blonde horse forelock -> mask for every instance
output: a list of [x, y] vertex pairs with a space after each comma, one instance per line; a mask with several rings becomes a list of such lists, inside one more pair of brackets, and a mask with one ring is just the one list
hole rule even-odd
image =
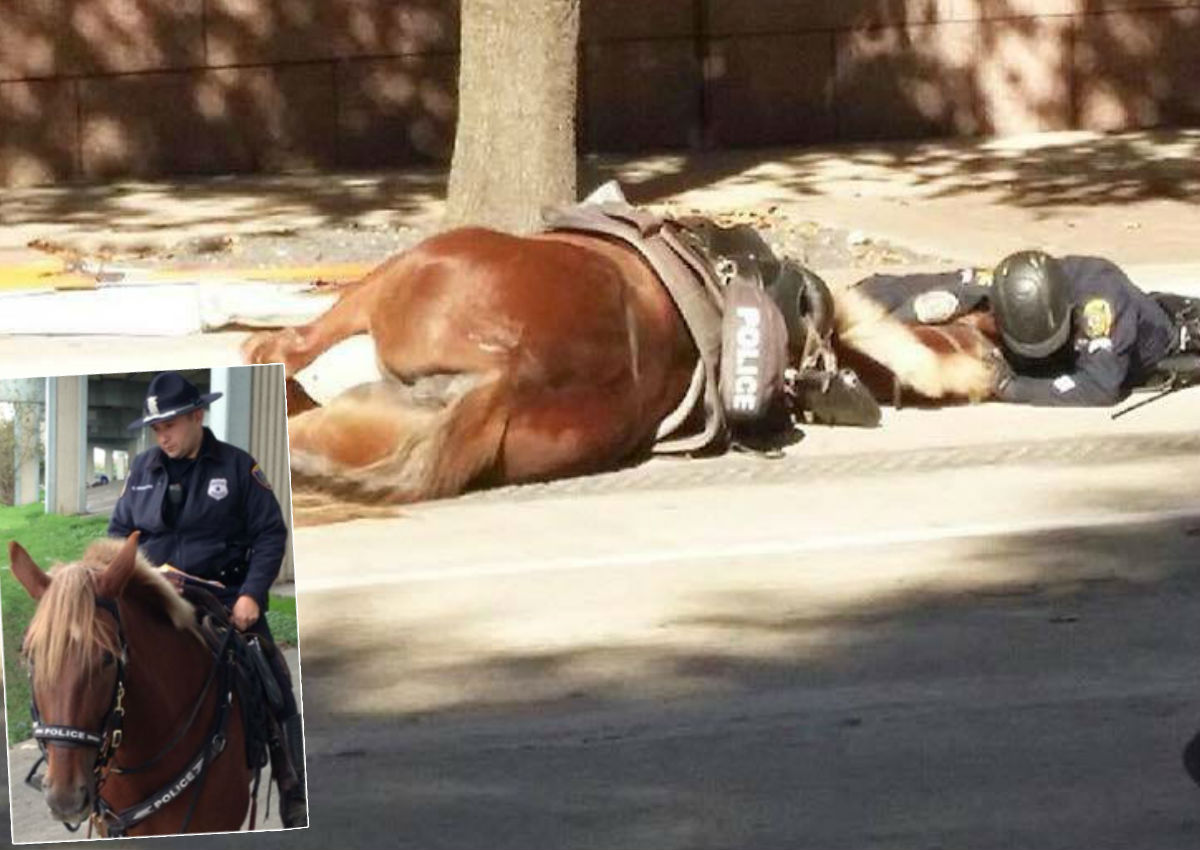
[[93, 653], [98, 649], [119, 654], [118, 635], [97, 614], [92, 576], [98, 569], [81, 562], [56, 567], [51, 573], [53, 578], [41, 600], [29, 626], [25, 641], [25, 652], [32, 664], [35, 679], [52, 681], [70, 670], [91, 670]]
[[[91, 671], [93, 658], [96, 651], [120, 652], [119, 637], [107, 620], [97, 615], [94, 578], [114, 559], [121, 548], [122, 542], [117, 540], [98, 540], [89, 547], [81, 561], [57, 566], [50, 571], [52, 580], [40, 600], [25, 637], [24, 650], [33, 667], [35, 680], [53, 680], [71, 669]], [[129, 587], [150, 593], [154, 603], [176, 628], [196, 634], [193, 609], [139, 552]]]

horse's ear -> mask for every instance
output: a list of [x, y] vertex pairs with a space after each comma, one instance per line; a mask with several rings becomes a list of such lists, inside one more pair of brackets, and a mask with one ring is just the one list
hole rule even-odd
[[50, 583], [50, 577], [38, 567], [26, 550], [17, 541], [10, 541], [9, 548], [11, 570], [19, 582], [35, 600], [41, 597]]
[[136, 563], [138, 551], [138, 540], [140, 532], [134, 531], [129, 536], [116, 556], [104, 570], [96, 577], [96, 591], [98, 596], [108, 598], [116, 598], [120, 596], [133, 572]]

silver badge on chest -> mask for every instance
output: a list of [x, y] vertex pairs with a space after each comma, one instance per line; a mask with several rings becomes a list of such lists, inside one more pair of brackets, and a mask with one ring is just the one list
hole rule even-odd
[[209, 483], [207, 492], [209, 497], [218, 501], [224, 499], [228, 494], [228, 490], [227, 479], [223, 478], [212, 478]]

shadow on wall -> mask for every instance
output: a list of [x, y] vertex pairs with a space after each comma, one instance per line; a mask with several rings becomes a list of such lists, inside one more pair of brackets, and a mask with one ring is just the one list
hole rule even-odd
[[[630, 16], [626, 0], [583, 0], [579, 138], [586, 151], [685, 150], [974, 135], [1077, 127], [1104, 130], [1197, 124], [1200, 100], [1194, 81], [1200, 74], [1200, 2], [1184, 0], [1148, 6], [1135, 0], [1062, 0], [1040, 5], [1010, 0], [851, 0], [839, 4], [787, 0], [659, 0]], [[153, 0], [133, 5], [90, 0], [0, 0], [0, 183], [21, 184], [141, 176], [347, 169], [446, 162], [454, 139], [459, 11], [457, 0], [334, 0], [306, 5], [280, 0]]]
[[[749, 17], [728, 21], [714, 13], [715, 35], [708, 45], [707, 113], [693, 118], [716, 147], [887, 139], [885, 147], [859, 144], [836, 151], [843, 171], [897, 168], [934, 197], [988, 191], [1004, 203], [1028, 207], [1193, 197], [1200, 184], [1200, 135], [1182, 130], [1160, 134], [1153, 145], [1132, 137], [1069, 139], [1031, 152], [1013, 144], [985, 148], [928, 139], [1082, 128], [1097, 130], [1200, 125], [1200, 55], [1192, 47], [1200, 37], [1200, 3], [1136, 10], [1105, 0], [1064, 0], [1041, 8], [1074, 14], [1023, 15], [1028, 6], [1011, 0], [936, 0], [832, 4], [815, 23], [839, 29], [790, 36], [766, 35], [772, 27], [796, 30], [804, 25], [802, 5], [780, 2], [759, 4]], [[801, 166], [782, 188], [802, 194], [820, 194], [816, 184], [826, 159], [761, 149], [704, 156], [704, 170], [685, 152], [658, 173], [628, 179], [631, 197], [645, 203], [742, 174], [781, 157]], [[620, 147], [618, 135], [638, 147], [636, 125], [604, 139]], [[896, 141], [926, 139], [903, 146]]]
[[0, 96], [0, 182], [27, 184], [66, 179], [101, 180], [115, 177], [325, 169], [444, 159], [453, 140], [458, 5], [452, 0], [296, 3], [279, 0], [253, 4], [231, 0], [159, 0], [136, 4], [83, 2], [0, 0]]

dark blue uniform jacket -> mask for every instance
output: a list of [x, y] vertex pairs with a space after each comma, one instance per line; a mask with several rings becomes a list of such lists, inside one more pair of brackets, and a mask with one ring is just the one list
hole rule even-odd
[[126, 537], [135, 530], [141, 530], [140, 546], [150, 561], [158, 565], [166, 563], [194, 576], [220, 581], [226, 589], [209, 588], [228, 606], [240, 595], [250, 595], [266, 611], [268, 590], [278, 574], [285, 551], [287, 531], [277, 499], [252, 456], [237, 447], [218, 441], [207, 427], [196, 463], [187, 479], [187, 495], [174, 528], [167, 527], [162, 516], [168, 481], [162, 450], [156, 447], [137, 455], [109, 523], [109, 535]]
[[[1146, 377], [1147, 371], [1172, 350], [1175, 332], [1172, 320], [1154, 299], [1136, 287], [1114, 263], [1101, 258], [1068, 256], [1059, 260], [1070, 287], [1074, 308], [1072, 340], [1063, 356], [1039, 365], [1009, 357], [1016, 375], [1001, 394], [1004, 401], [1051, 406], [1097, 406], [1114, 404]], [[895, 276], [877, 275], [859, 283], [860, 290], [887, 308], [897, 319], [909, 322], [942, 322], [986, 306], [990, 281], [988, 276], [968, 269], [960, 272]]]

